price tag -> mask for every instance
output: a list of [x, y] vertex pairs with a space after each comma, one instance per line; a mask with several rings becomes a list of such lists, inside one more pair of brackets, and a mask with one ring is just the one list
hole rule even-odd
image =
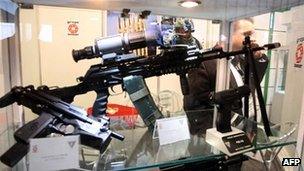
[[79, 135], [75, 136], [68, 136], [60, 137], [44, 138], [30, 139], [29, 164], [29, 170], [32, 171], [40, 170], [38, 171], [57, 170], [62, 170], [66, 169], [79, 168]]
[[184, 140], [190, 139], [190, 135], [189, 130], [187, 117], [185, 116], [180, 116], [178, 117], [167, 118], [161, 119], [157, 119], [156, 122], [156, 126], [155, 131], [157, 131], [160, 145], [163, 145], [172, 143]]

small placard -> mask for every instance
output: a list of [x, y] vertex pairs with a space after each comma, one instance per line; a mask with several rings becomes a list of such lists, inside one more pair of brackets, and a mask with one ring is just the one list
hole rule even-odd
[[79, 135], [75, 136], [68, 136], [60, 137], [44, 138], [30, 139], [29, 164], [29, 170], [32, 171], [40, 170], [38, 171], [57, 170], [70, 169], [75, 168], [79, 168]]
[[246, 134], [243, 132], [241, 133], [240, 133], [223, 137], [222, 139], [225, 145], [230, 153], [234, 153], [245, 150], [253, 147], [252, 146], [252, 145]]
[[178, 141], [190, 139], [190, 135], [189, 130], [187, 117], [185, 116], [181, 116], [177, 117], [167, 118], [161, 119], [157, 119], [156, 122], [156, 128], [155, 128], [158, 134], [159, 140], [160, 145], [163, 145], [173, 143]]

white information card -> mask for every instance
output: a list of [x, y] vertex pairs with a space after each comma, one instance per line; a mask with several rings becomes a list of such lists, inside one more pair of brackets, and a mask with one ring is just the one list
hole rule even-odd
[[163, 145], [172, 143], [184, 140], [190, 139], [190, 135], [189, 130], [187, 117], [185, 116], [180, 116], [176, 117], [159, 119], [156, 120], [156, 127], [154, 131], [157, 131], [160, 145]]
[[75, 136], [67, 136], [47, 138], [39, 138], [30, 140], [29, 163], [29, 171], [35, 171], [40, 170], [38, 171], [59, 170], [77, 168], [79, 168], [79, 136], [77, 135]]

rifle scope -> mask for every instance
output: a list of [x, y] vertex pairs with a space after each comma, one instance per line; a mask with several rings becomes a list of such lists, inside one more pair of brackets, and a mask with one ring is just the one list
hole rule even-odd
[[93, 46], [88, 46], [82, 49], [72, 51], [72, 55], [75, 62], [78, 62], [79, 60], [86, 59], [96, 58], [101, 57], [104, 55], [113, 53], [120, 54], [125, 54], [130, 53], [131, 49], [132, 50], [143, 48], [149, 46], [156, 46], [157, 44], [158, 35], [157, 31], [155, 31], [151, 29], [152, 30], [140, 31], [142, 32], [126, 33], [122, 34], [113, 36], [105, 37], [96, 39], [95, 41], [95, 45]]

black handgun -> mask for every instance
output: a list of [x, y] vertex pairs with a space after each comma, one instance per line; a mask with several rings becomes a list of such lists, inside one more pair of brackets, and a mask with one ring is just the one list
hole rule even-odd
[[213, 95], [212, 98], [213, 103], [217, 106], [219, 112], [216, 119], [216, 127], [218, 132], [224, 133], [232, 131], [231, 126], [231, 111], [233, 110], [237, 110], [242, 108], [242, 98], [250, 95], [250, 88], [246, 85], [243, 86], [218, 92]]

